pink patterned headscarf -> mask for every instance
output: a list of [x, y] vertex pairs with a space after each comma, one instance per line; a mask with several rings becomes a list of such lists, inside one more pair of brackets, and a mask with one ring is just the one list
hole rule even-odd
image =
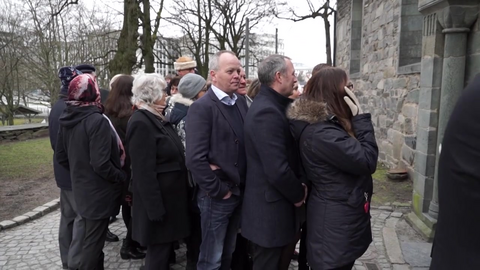
[[121, 166], [123, 167], [126, 155], [125, 154], [125, 150], [120, 138], [110, 120], [107, 116], [103, 114], [104, 108], [101, 102], [101, 97], [99, 88], [96, 79], [93, 75], [89, 74], [80, 74], [71, 81], [68, 88], [67, 106], [77, 106], [81, 107], [88, 106], [95, 106], [99, 108], [103, 116], [107, 119], [112, 130], [115, 135], [120, 154], [120, 158]]
[[70, 106], [81, 106], [79, 107], [88, 106], [97, 106], [103, 114], [104, 109], [101, 103], [101, 97], [99, 88], [96, 79], [93, 75], [89, 74], [80, 74], [73, 79], [70, 83], [68, 89], [68, 95], [66, 103]]

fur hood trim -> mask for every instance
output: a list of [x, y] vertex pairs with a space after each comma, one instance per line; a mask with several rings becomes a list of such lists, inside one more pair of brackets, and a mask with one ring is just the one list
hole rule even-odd
[[287, 110], [287, 118], [294, 120], [298, 120], [307, 122], [311, 124], [319, 122], [326, 120], [328, 115], [326, 103], [309, 100], [303, 98], [299, 98], [292, 103]]
[[190, 106], [194, 101], [190, 99], [185, 98], [179, 93], [178, 93], [174, 95], [170, 98], [170, 103], [173, 104], [178, 103], [182, 104], [186, 106]]

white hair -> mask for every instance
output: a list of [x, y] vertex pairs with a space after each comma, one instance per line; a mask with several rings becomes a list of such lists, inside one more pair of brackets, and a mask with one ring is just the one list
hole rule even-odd
[[159, 74], [155, 73], [148, 73], [146, 74], [138, 74], [135, 78], [133, 82], [132, 93], [133, 91], [132, 103], [136, 105], [143, 102], [147, 104], [151, 104], [161, 99], [163, 95], [163, 90], [166, 86], [166, 82], [163, 76]]

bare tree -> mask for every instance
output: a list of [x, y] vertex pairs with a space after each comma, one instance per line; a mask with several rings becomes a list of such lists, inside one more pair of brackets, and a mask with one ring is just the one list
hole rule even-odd
[[[275, 13], [278, 18], [291, 20], [295, 22], [301, 21], [312, 18], [313, 19], [319, 17], [323, 19], [325, 34], [326, 50], [327, 64], [332, 65], [332, 54], [331, 37], [329, 17], [336, 12], [332, 6], [329, 0], [323, 0], [323, 4], [317, 6], [310, 0], [302, 0], [308, 4], [309, 12], [305, 14], [298, 14], [295, 10], [295, 8], [291, 7], [288, 2], [280, 2], [279, 5], [280, 9], [277, 9]], [[282, 8], [286, 8], [286, 12], [282, 11], [281, 12]]]
[[[45, 95], [49, 97], [52, 105], [56, 100], [60, 86], [57, 74], [59, 66], [66, 65], [66, 61], [69, 59], [70, 51], [68, 44], [68, 40], [72, 38], [69, 31], [67, 30], [68, 26], [63, 24], [61, 15], [52, 17], [48, 14], [53, 14], [55, 10], [59, 10], [58, 2], [53, 0], [25, 0], [28, 11], [30, 24], [28, 32], [29, 36], [27, 42], [28, 54], [27, 58], [31, 67], [31, 71], [34, 75], [36, 80], [38, 89], [42, 90]], [[63, 15], [69, 16], [71, 9], [64, 11]]]
[[48, 16], [60, 8], [57, 0], [26, 0], [29, 22], [28, 29], [25, 33], [26, 39], [27, 54], [30, 70], [34, 75], [36, 88], [42, 90], [50, 99], [51, 105], [55, 102], [58, 96], [60, 85], [57, 73], [59, 67], [69, 65], [76, 65], [82, 63], [91, 63], [97, 68], [97, 77], [100, 85], [106, 85], [110, 75], [106, 67], [112, 56], [111, 52], [116, 49], [117, 32], [114, 30], [108, 14], [100, 14], [88, 9], [81, 3], [63, 10], [61, 14], [54, 16]]
[[138, 35], [139, 8], [137, 0], [124, 0], [124, 17], [123, 24], [117, 44], [117, 50], [114, 57], [109, 64], [110, 73], [112, 76], [120, 73], [131, 74], [137, 62], [136, 52], [138, 48]]
[[98, 85], [106, 87], [111, 77], [108, 66], [113, 57], [117, 47], [117, 41], [121, 32], [114, 28], [109, 13], [100, 15], [80, 6], [77, 14], [75, 18], [78, 23], [70, 28], [73, 42], [69, 41], [66, 45], [69, 44], [70, 49], [69, 53], [71, 62], [76, 64], [83, 63], [89, 63], [95, 66], [96, 70]]
[[65, 9], [70, 5], [77, 4], [78, 4], [78, 0], [62, 0], [60, 3], [58, 10], [55, 11], [51, 13], [52, 18], [53, 17], [57, 16]]
[[214, 8], [212, 5], [212, 1], [190, 0], [185, 0], [187, 1], [178, 2], [172, 5], [169, 11], [171, 16], [165, 19], [180, 30], [183, 35], [178, 38], [178, 51], [182, 54], [188, 54], [194, 57], [194, 58], [197, 63], [197, 68], [200, 74], [206, 78], [208, 75], [208, 65], [211, 48], [211, 41], [210, 41], [212, 26], [219, 20], [219, 16], [214, 14]]
[[[110, 63], [110, 71], [111, 75], [122, 73], [130, 74], [135, 68], [145, 64], [145, 72], [150, 73], [155, 72], [154, 61], [155, 63], [154, 47], [156, 42], [164, 5], [164, 0], [160, 0], [159, 4], [151, 6], [151, 0], [124, 0], [124, 16], [123, 26], [118, 39], [118, 45], [117, 50], [113, 59]], [[152, 22], [150, 13], [153, 10], [156, 14], [152, 30]], [[137, 50], [140, 49], [142, 56], [139, 63], [137, 57]], [[141, 27], [143, 35], [138, 35], [139, 27]]]
[[16, 5], [9, 1], [5, 1], [0, 6], [0, 72], [0, 111], [3, 115], [2, 124], [6, 118], [8, 125], [13, 125], [13, 119], [14, 113], [20, 102], [22, 94], [24, 91], [24, 83], [25, 77], [23, 77], [22, 69], [24, 68], [26, 63], [25, 58], [26, 52], [24, 44], [24, 36], [20, 33], [24, 32], [24, 29], [21, 11]]
[[165, 19], [170, 23], [181, 29], [183, 35], [179, 39], [179, 43], [181, 48], [180, 52], [193, 56], [197, 62], [197, 68], [202, 76], [207, 77], [209, 56], [219, 50], [231, 50], [241, 59], [244, 55], [244, 51], [247, 17], [250, 21], [250, 28], [254, 28], [261, 22], [267, 20], [271, 17], [275, 2], [274, 0], [213, 0], [209, 1], [193, 0], [186, 0], [188, 1], [173, 4], [168, 12], [173, 15]]
[[249, 20], [249, 28], [254, 29], [260, 22], [270, 19], [276, 3], [274, 0], [213, 0], [213, 5], [216, 11], [220, 13], [221, 19], [217, 21], [217, 25], [211, 28], [218, 43], [217, 49], [222, 50], [230, 50], [242, 58], [244, 49], [246, 34], [246, 25], [247, 17]]
[[[158, 10], [154, 10], [154, 7], [152, 7], [149, 0], [141, 0], [143, 8], [139, 16], [142, 28], [143, 29], [141, 39], [142, 60], [145, 66], [145, 73], [151, 73], [155, 72], [154, 62], [155, 62], [154, 50], [155, 42], [156, 42], [163, 10], [164, 4], [164, 0], [160, 0], [158, 7]], [[153, 25], [153, 31], [152, 28], [152, 23], [150, 18], [150, 14], [151, 10], [155, 11], [156, 16]]]

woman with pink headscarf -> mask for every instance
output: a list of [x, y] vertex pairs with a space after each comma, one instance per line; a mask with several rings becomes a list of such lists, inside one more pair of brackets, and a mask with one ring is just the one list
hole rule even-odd
[[103, 269], [104, 255], [102, 251], [110, 218], [117, 204], [114, 200], [119, 197], [118, 190], [125, 180], [126, 176], [122, 170], [125, 154], [123, 146], [118, 136], [107, 117], [103, 113], [104, 109], [100, 101], [100, 91], [94, 76], [87, 74], [80, 74], [70, 82], [68, 89], [67, 106], [59, 120], [60, 128], [55, 151], [57, 161], [70, 171], [74, 198], [77, 204], [78, 217], [83, 225], [79, 233], [82, 244], [79, 269]]

